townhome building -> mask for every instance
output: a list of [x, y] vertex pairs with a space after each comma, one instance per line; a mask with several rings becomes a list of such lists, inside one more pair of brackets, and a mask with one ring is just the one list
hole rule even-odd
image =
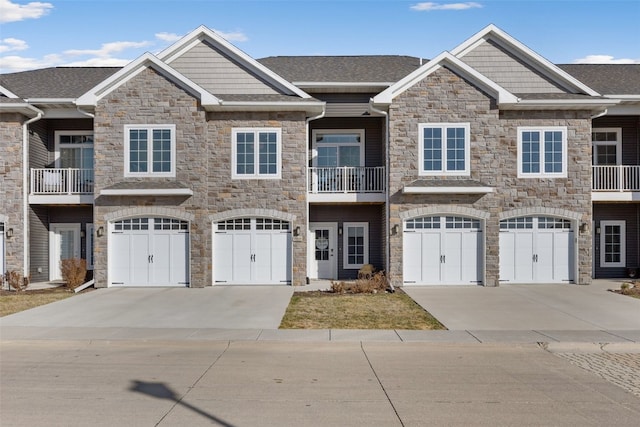
[[84, 258], [97, 287], [137, 286], [302, 285], [316, 279], [353, 280], [365, 264], [385, 272], [392, 286], [539, 283], [589, 284], [592, 278], [633, 277], [640, 265], [640, 65], [556, 65], [491, 24], [456, 47], [429, 60], [406, 56], [278, 56], [254, 59], [206, 27], [199, 27], [159, 54], [145, 54], [123, 67], [58, 67], [0, 75], [0, 272], [18, 271], [36, 281], [61, 280], [60, 261], [67, 258]]

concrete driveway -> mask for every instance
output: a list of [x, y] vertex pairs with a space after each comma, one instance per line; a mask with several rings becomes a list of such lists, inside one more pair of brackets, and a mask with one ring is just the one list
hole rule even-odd
[[237, 329], [277, 329], [288, 305], [294, 289], [290, 286], [216, 286], [205, 288], [115, 288], [99, 289], [58, 302], [11, 315], [0, 319], [0, 326], [67, 328], [72, 327], [97, 328], [182, 328], [189, 329], [212, 328]]
[[592, 285], [584, 286], [563, 284], [508, 285], [492, 288], [476, 286], [443, 286], [403, 287], [404, 291], [441, 322], [450, 330], [481, 331], [530, 331], [534, 330], [599, 331], [640, 331], [640, 300], [606, 291], [609, 289], [619, 289], [620, 283], [612, 281], [596, 280]]

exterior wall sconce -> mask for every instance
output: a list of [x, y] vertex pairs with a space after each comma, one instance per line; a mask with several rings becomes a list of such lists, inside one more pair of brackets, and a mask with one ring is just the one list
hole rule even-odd
[[399, 227], [397, 224], [393, 226], [391, 230], [391, 234], [393, 235], [397, 235], [399, 231]]
[[80, 232], [80, 236], [81, 238], [85, 238], [86, 234], [84, 230], [81, 230]]
[[584, 233], [587, 232], [588, 228], [588, 224], [585, 222], [584, 222], [580, 224], [579, 229], [580, 233]]
[[96, 230], [96, 236], [98, 237], [102, 237], [104, 234], [104, 228], [105, 227], [101, 226]]
[[299, 236], [300, 234], [300, 226], [296, 226], [293, 231], [293, 235], [295, 236]]
[[6, 233], [6, 237], [9, 238], [13, 237], [14, 230], [12, 229], [14, 228], [10, 228], [8, 229], [7, 229]]
[[343, 229], [344, 228], [340, 227], [338, 229], [338, 234], [341, 235], [343, 234]]

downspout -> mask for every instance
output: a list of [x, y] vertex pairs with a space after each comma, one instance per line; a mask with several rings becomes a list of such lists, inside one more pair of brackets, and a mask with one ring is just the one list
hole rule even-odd
[[[385, 213], [386, 219], [385, 223], [386, 243], [386, 248], [385, 261], [388, 274], [390, 267], [390, 200], [389, 191], [390, 159], [389, 153], [390, 145], [390, 140], [389, 117], [388, 113], [373, 107], [373, 99], [370, 99], [369, 106], [369, 111], [380, 114], [385, 117], [385, 194]], [[389, 285], [392, 292], [395, 292], [395, 288], [389, 279]]]
[[[305, 119], [305, 131], [306, 135], [305, 142], [305, 190], [306, 212], [306, 229], [302, 232], [306, 233], [308, 239], [310, 219], [309, 212], [310, 212], [308, 199], [309, 197], [309, 165], [309, 143], [310, 139], [309, 128], [309, 122], [320, 119], [324, 117], [326, 113], [326, 104], [325, 102], [321, 113], [315, 116], [311, 117]], [[305, 251], [306, 255], [305, 259], [306, 283], [307, 285], [309, 282], [309, 277], [308, 273], [309, 269], [309, 254], [307, 252], [309, 246], [309, 242], [307, 240], [306, 245], [307, 246]]]
[[23, 139], [22, 144], [23, 154], [22, 158], [23, 168], [23, 276], [28, 277], [30, 270], [29, 255], [30, 249], [29, 240], [30, 236], [29, 229], [29, 204], [28, 200], [29, 194], [29, 138], [29, 125], [43, 118], [44, 113], [40, 110], [32, 106], [28, 106], [37, 114], [34, 118], [30, 119], [23, 123]]
[[605, 109], [601, 112], [591, 116], [591, 120], [593, 120], [603, 116], [607, 114], [608, 113], [608, 109]]

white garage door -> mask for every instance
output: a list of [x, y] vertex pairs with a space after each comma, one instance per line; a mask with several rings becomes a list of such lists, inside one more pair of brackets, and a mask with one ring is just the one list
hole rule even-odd
[[564, 219], [549, 217], [538, 217], [531, 216], [507, 219], [500, 222], [500, 281], [507, 283], [557, 283], [573, 281], [574, 269], [574, 235], [571, 221]]
[[268, 218], [239, 218], [225, 221], [214, 224], [214, 283], [235, 284], [291, 284], [291, 231], [289, 222]]
[[133, 218], [115, 222], [110, 225], [110, 237], [109, 241], [110, 255], [109, 282], [110, 286], [187, 286], [189, 282], [189, 229], [188, 222], [167, 218]]
[[480, 221], [472, 218], [449, 216], [426, 216], [405, 221], [403, 237], [403, 282], [408, 285], [477, 284], [482, 282], [482, 230]]

